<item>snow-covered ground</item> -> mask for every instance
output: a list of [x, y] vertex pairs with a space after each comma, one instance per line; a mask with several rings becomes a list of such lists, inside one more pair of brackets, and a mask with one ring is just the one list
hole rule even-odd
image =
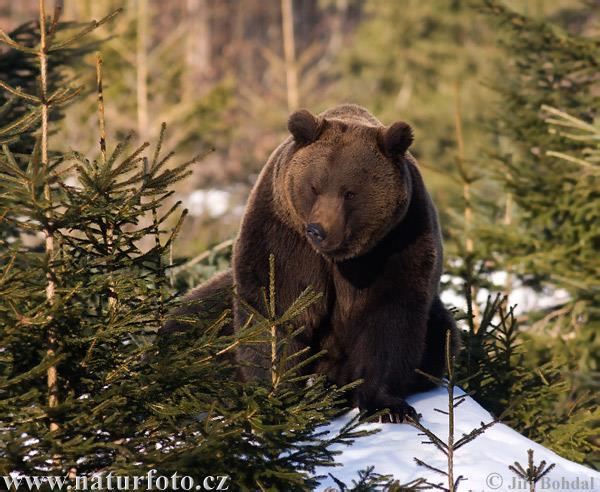
[[[535, 486], [538, 492], [549, 490], [574, 492], [579, 490], [600, 491], [600, 473], [562, 458], [552, 451], [526, 438], [504, 424], [497, 423], [475, 439], [456, 451], [454, 457], [454, 477], [463, 476], [468, 479], [461, 482], [457, 491], [489, 492], [529, 490], [529, 485], [507, 468], [517, 461], [526, 469], [528, 459], [527, 450], [531, 448], [534, 452], [534, 464], [538, 465], [544, 459], [548, 465], [554, 463], [555, 467]], [[365, 424], [365, 429], [382, 429], [377, 434], [357, 439], [351, 447], [339, 446], [342, 453], [335, 459], [343, 466], [334, 468], [324, 467], [316, 471], [318, 475], [330, 473], [348, 485], [358, 476], [356, 472], [374, 464], [377, 474], [392, 475], [402, 483], [421, 477], [433, 483], [445, 482], [445, 477], [416, 464], [415, 457], [434, 467], [445, 470], [447, 466], [446, 456], [432, 444], [423, 444], [427, 439], [413, 426], [406, 424]], [[447, 410], [448, 394], [444, 387], [412, 396], [407, 400], [422, 416], [421, 423], [443, 440], [447, 440], [448, 428], [448, 416], [433, 409]], [[455, 441], [482, 424], [493, 420], [490, 414], [469, 396], [455, 410]], [[350, 413], [331, 423], [329, 429], [335, 433], [349, 418]], [[329, 478], [321, 482], [320, 491], [330, 487], [336, 491], [335, 482]], [[464, 393], [456, 388], [455, 396]]]
[[[516, 306], [514, 311], [517, 315], [534, 310], [545, 309], [555, 306], [559, 306], [569, 300], [569, 293], [564, 289], [557, 289], [547, 286], [543, 291], [537, 291], [529, 287], [523, 285], [516, 277], [511, 283], [510, 293], [508, 291], [508, 306]], [[466, 311], [466, 300], [464, 295], [456, 292], [462, 289], [463, 280], [459, 278], [444, 274], [442, 278], [442, 282], [448, 282], [453, 285], [455, 290], [449, 289], [445, 289], [441, 294], [441, 298], [444, 303], [449, 306], [453, 306]], [[483, 288], [477, 290], [477, 304], [481, 307], [485, 306], [488, 295], [494, 296], [499, 293], [504, 293], [508, 275], [505, 271], [492, 272], [488, 279], [499, 287], [491, 291]]]

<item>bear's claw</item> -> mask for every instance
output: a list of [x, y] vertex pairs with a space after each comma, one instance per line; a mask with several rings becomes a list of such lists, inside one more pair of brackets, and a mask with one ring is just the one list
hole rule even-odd
[[389, 408], [389, 412], [382, 415], [379, 417], [380, 423], [410, 423], [410, 421], [419, 421], [421, 416], [412, 406], [404, 402], [404, 403], [392, 406]]

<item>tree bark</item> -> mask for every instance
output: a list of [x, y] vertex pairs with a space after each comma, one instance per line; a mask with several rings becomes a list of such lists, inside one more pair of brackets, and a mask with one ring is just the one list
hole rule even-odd
[[[47, 77], [47, 51], [46, 18], [45, 0], [39, 0], [40, 45], [38, 55], [40, 62], [40, 89], [42, 102], [41, 109], [41, 163], [43, 170], [43, 175], [47, 174], [49, 162], [48, 157], [48, 117], [49, 111]], [[49, 265], [47, 273], [46, 298], [49, 305], [54, 303], [56, 285], [52, 268], [52, 262], [54, 258], [54, 236], [51, 227], [47, 227], [44, 231], [45, 241], [45, 250]], [[47, 370], [48, 408], [54, 408], [58, 406], [58, 375], [56, 365], [52, 365]], [[49, 316], [48, 323], [47, 347], [46, 354], [48, 358], [54, 358], [56, 351], [56, 337], [52, 325], [52, 318]], [[43, 191], [45, 200], [49, 203], [51, 202], [51, 189], [46, 178]], [[50, 431], [56, 431], [59, 427], [57, 422], [51, 419], [49, 425]]]
[[295, 52], [294, 23], [293, 7], [292, 0], [281, 0], [282, 20], [283, 46], [284, 51], [286, 76], [287, 96], [287, 105], [290, 112], [298, 108], [299, 104], [298, 77]]
[[182, 100], [188, 100], [195, 99], [207, 91], [210, 79], [211, 55], [211, 45], [210, 12], [207, 0], [186, 0], [186, 8], [188, 27], [186, 37], [185, 60], [186, 68], [183, 75], [182, 88]]
[[138, 133], [141, 140], [145, 141], [148, 136], [148, 89], [147, 85], [148, 81], [147, 52], [148, 18], [148, 0], [137, 0], [137, 35], [136, 58], [136, 70], [137, 117], [138, 129]]

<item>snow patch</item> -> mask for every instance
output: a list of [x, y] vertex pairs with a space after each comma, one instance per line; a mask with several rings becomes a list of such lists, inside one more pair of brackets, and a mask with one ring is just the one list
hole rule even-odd
[[[555, 289], [548, 287], [539, 292], [527, 286], [521, 284], [515, 279], [508, 297], [508, 306], [516, 305], [515, 314], [518, 315], [534, 310], [545, 309], [561, 305], [569, 300], [570, 296], [565, 289]], [[466, 301], [464, 295], [457, 293], [462, 286], [463, 280], [459, 278], [444, 274], [441, 281], [452, 284], [453, 289], [445, 289], [441, 294], [441, 300], [447, 305], [453, 306], [466, 311]], [[508, 274], [505, 271], [491, 273], [490, 279], [494, 284], [499, 286], [498, 289], [490, 291], [484, 288], [478, 289], [476, 302], [480, 306], [484, 306], [489, 295], [493, 296], [504, 291], [502, 286], [506, 284]]]
[[201, 189], [191, 192], [184, 200], [184, 206], [188, 209], [190, 214], [194, 216], [198, 216], [206, 214], [212, 218], [219, 217], [228, 211], [231, 193], [225, 190], [213, 189]]
[[[552, 462], [556, 465], [535, 490], [571, 491], [580, 490], [600, 491], [600, 473], [565, 459], [548, 449], [530, 440], [504, 424], [497, 423], [482, 434], [456, 451], [454, 455], [454, 477], [461, 475], [467, 479], [459, 484], [459, 491], [488, 492], [529, 490], [529, 486], [513, 474], [507, 467], [516, 461], [527, 468], [527, 450], [531, 448], [534, 452], [534, 464], [538, 465], [544, 459], [549, 466]], [[445, 477], [416, 464], [415, 457], [438, 469], [447, 470], [446, 456], [432, 444], [422, 444], [428, 440], [417, 428], [407, 424], [366, 424], [361, 427], [368, 430], [381, 429], [379, 433], [357, 439], [352, 446], [340, 445], [334, 448], [343, 452], [335, 459], [342, 467], [321, 467], [316, 470], [317, 475], [333, 475], [349, 486], [357, 476], [357, 472], [373, 465], [374, 471], [383, 475], [391, 475], [403, 484], [418, 478], [424, 478], [433, 483], [445, 482]], [[446, 388], [440, 388], [411, 396], [406, 400], [422, 415], [421, 423], [443, 440], [448, 438], [448, 417], [433, 409], [446, 410], [448, 405], [448, 397]], [[466, 396], [466, 400], [455, 409], [455, 440], [494, 418], [471, 397]], [[330, 423], [328, 430], [336, 433], [358, 410], [354, 410]], [[321, 482], [318, 490], [338, 490], [335, 482], [329, 477]], [[456, 387], [455, 396], [466, 394]]]

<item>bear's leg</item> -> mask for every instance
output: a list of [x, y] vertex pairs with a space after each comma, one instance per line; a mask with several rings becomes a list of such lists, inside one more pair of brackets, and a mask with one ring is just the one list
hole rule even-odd
[[[358, 408], [366, 412], [367, 416], [372, 415], [386, 407], [388, 411], [380, 416], [381, 423], [402, 423], [408, 420], [413, 420], [418, 421], [420, 417], [416, 410], [401, 397], [395, 397], [389, 394], [381, 395], [375, 398], [371, 395], [362, 392], [358, 392]], [[376, 405], [372, 402], [378, 402]]]
[[[427, 333], [424, 354], [419, 369], [424, 372], [437, 378], [443, 377], [446, 369], [446, 336], [447, 330], [451, 330], [451, 346], [452, 354], [457, 354], [460, 346], [460, 336], [454, 319], [451, 314], [445, 307], [437, 295], [430, 308], [427, 326]], [[436, 385], [424, 376], [417, 374], [410, 390], [414, 393], [429, 390]]]
[[418, 288], [406, 287], [410, 295], [399, 292], [385, 300], [390, 302], [380, 302], [368, 311], [364, 310], [358, 311], [354, 318], [351, 309], [349, 317], [345, 312], [341, 303], [336, 306], [332, 325], [335, 332], [345, 333], [347, 348], [347, 358], [344, 362], [345, 378], [335, 378], [339, 385], [362, 379], [362, 384], [354, 389], [353, 401], [361, 410], [371, 413], [388, 408], [391, 422], [401, 422], [408, 416], [416, 417], [414, 409], [405, 401], [405, 397], [411, 393], [411, 386], [415, 379], [415, 369], [420, 367], [426, 345], [428, 306], [427, 292], [419, 292]]

